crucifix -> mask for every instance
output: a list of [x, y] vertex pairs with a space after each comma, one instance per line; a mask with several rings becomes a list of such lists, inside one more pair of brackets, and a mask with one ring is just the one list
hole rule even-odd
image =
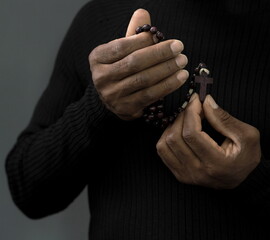
[[207, 92], [207, 86], [211, 84], [213, 84], [213, 78], [211, 78], [209, 77], [210, 73], [211, 72], [207, 69], [205, 64], [201, 63], [200, 63], [198, 67], [195, 70], [194, 81], [196, 85], [199, 84], [199, 97], [201, 102], [203, 102], [206, 96]]

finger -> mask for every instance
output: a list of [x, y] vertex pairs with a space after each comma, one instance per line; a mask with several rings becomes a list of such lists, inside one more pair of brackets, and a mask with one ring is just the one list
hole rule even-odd
[[159, 99], [164, 97], [177, 89], [183, 85], [187, 79], [189, 75], [189, 73], [185, 70], [181, 70], [167, 78], [161, 81], [155, 85], [137, 92], [129, 96], [128, 95], [129, 101], [135, 102], [137, 103], [139, 108], [143, 108], [151, 104]]
[[118, 61], [124, 58], [135, 51], [149, 46], [154, 44], [154, 41], [150, 33], [144, 33], [114, 40], [109, 42], [110, 43], [103, 44], [94, 49], [91, 53], [89, 57], [90, 62], [104, 64], [110, 64]]
[[120, 90], [121, 92], [120, 96], [126, 96], [131, 94], [137, 91], [154, 85], [160, 81], [168, 77], [181, 69], [183, 69], [186, 65], [188, 61], [186, 56], [182, 54], [179, 54], [178, 56], [165, 62], [159, 64], [128, 77], [114, 85], [112, 90], [111, 91], [115, 92]]
[[180, 179], [180, 175], [185, 175], [179, 173], [184, 171], [184, 165], [179, 161], [171, 150], [168, 146], [166, 142], [167, 136], [170, 131], [171, 126], [168, 126], [167, 128], [162, 135], [158, 142], [156, 146], [158, 154], [162, 160], [165, 165], [169, 168], [179, 181]]
[[153, 45], [146, 48], [140, 49], [132, 53], [126, 57], [114, 63], [107, 66], [107, 72], [111, 72], [110, 79], [113, 80], [120, 80], [126, 77], [139, 72], [160, 63], [166, 61], [175, 57], [181, 53], [183, 49], [183, 43], [178, 40], [169, 40]]
[[184, 121], [184, 112], [181, 112], [175, 120], [171, 128], [170, 134], [168, 134], [166, 141], [169, 147], [176, 157], [184, 164], [188, 164], [193, 167], [198, 167], [200, 166], [200, 162], [196, 155], [195, 155], [189, 147], [185, 142], [182, 137], [182, 133]]
[[207, 160], [210, 161], [214, 159], [220, 158], [220, 154], [224, 154], [224, 150], [206, 133], [202, 131], [201, 118], [202, 111], [203, 111], [201, 103], [197, 94], [194, 94], [192, 100], [187, 107], [185, 111], [185, 114], [183, 126], [183, 138], [186, 143], [199, 158], [202, 162]]
[[131, 36], [135, 34], [135, 31], [138, 26], [144, 26], [142, 25], [147, 24], [151, 25], [151, 19], [150, 15], [148, 11], [144, 9], [139, 9], [135, 11], [132, 16], [127, 29], [126, 36], [127, 37]]
[[218, 106], [214, 100], [210, 95], [207, 95], [207, 96], [203, 104], [203, 108], [205, 113], [206, 118], [213, 128], [236, 143], [240, 141], [241, 136], [245, 133], [245, 126], [248, 125], [244, 123], [235, 118]]

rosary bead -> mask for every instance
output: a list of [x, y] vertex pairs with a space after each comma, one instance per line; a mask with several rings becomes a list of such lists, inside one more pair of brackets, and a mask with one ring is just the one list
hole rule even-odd
[[198, 67], [196, 67], [194, 71], [196, 74], [195, 74], [193, 74], [193, 78], [194, 77], [196, 76], [194, 75], [199, 74], [200, 68]]
[[205, 63], [200, 63], [198, 66], [198, 68], [201, 68], [199, 69], [203, 68], [207, 68], [206, 64]]
[[173, 123], [173, 122], [175, 118], [174, 116], [169, 116], [168, 121], [169, 119], [169, 123]]
[[159, 112], [157, 115], [158, 118], [160, 119], [164, 117], [164, 113], [163, 112]]
[[185, 109], [188, 103], [186, 100], [181, 107], [184, 109]]
[[148, 118], [146, 119], [145, 120], [146, 123], [150, 123], [150, 121]]
[[186, 96], [186, 101], [189, 101], [192, 95], [193, 94], [188, 93]]
[[181, 107], [178, 108], [178, 113], [181, 113], [184, 109]]
[[155, 116], [152, 114], [151, 113], [148, 117], [149, 120], [151, 121], [155, 119]]
[[154, 26], [150, 28], [150, 32], [153, 34], [157, 33], [158, 30], [156, 26], [155, 28]]
[[159, 125], [159, 121], [154, 121], [154, 123], [153, 123], [155, 127], [158, 127]]
[[143, 32], [143, 29], [140, 25], [139, 27], [137, 27], [135, 31], [137, 35], [138, 34], [140, 33]]
[[[164, 98], [160, 98], [159, 100], [145, 108], [143, 117], [146, 123], [150, 123], [156, 127], [164, 129], [177, 118], [178, 114], [184, 111], [189, 102], [189, 101], [197, 86], [204, 77], [206, 78], [211, 74], [207, 68], [206, 64], [200, 63], [194, 70], [195, 73], [189, 83], [189, 89], [184, 102], [178, 108], [171, 116], [167, 116], [164, 112]], [[136, 28], [136, 35], [142, 32], [146, 32], [150, 31], [150, 33], [155, 34], [155, 41], [159, 42], [165, 39], [165, 38], [162, 32], [158, 31], [157, 27], [151, 26], [149, 24], [145, 24]], [[208, 84], [212, 83], [210, 80]]]
[[149, 107], [151, 108], [149, 109], [151, 112], [152, 113], [156, 112], [157, 108], [155, 106], [151, 106], [153, 107]]
[[157, 108], [159, 111], [163, 110], [164, 108], [164, 106], [162, 105], [158, 105]]
[[146, 24], [142, 26], [142, 29], [144, 32], [148, 32], [151, 28], [152, 27], [148, 24]]
[[168, 125], [168, 121], [169, 122], [167, 117], [162, 119], [162, 123], [166, 125], [167, 123]]
[[157, 36], [158, 40], [164, 40], [164, 36], [162, 32], [158, 31], [156, 33], [156, 38]]
[[193, 80], [189, 82], [191, 83], [189, 85], [191, 89], [194, 89], [196, 86], [195, 82]]

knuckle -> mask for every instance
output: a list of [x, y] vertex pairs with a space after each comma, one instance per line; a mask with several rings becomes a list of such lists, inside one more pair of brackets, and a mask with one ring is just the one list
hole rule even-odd
[[173, 64], [171, 63], [176, 61], [174, 60], [170, 61], [166, 61], [165, 64], [165, 70], [168, 74], [173, 73], [177, 70], [177, 68], [176, 64]]
[[146, 82], [145, 77], [142, 73], [138, 73], [137, 75], [136, 73], [133, 83], [134, 88], [136, 89], [140, 88], [144, 86]]
[[112, 104], [114, 111], [117, 115], [128, 115], [126, 111], [125, 112], [125, 108], [123, 104]]
[[89, 55], [88, 58], [89, 63], [92, 64], [92, 63], [97, 61], [97, 57], [96, 50], [97, 52], [96, 48], [92, 50]]
[[162, 46], [164, 45], [158, 44], [157, 44], [155, 49], [154, 52], [156, 58], [161, 59], [165, 59], [167, 56], [166, 49]]
[[157, 144], [156, 145], [157, 152], [159, 155], [163, 155], [163, 154], [165, 150], [165, 144], [163, 140], [159, 140]]
[[92, 71], [92, 78], [94, 83], [96, 87], [99, 87], [105, 80], [106, 82], [106, 77], [107, 77], [104, 71], [97, 70], [93, 70], [95, 71]]
[[122, 116], [126, 119], [130, 120], [135, 119], [141, 116], [141, 115], [140, 111], [137, 110], [135, 106], [131, 105], [130, 104], [128, 101], [124, 101], [118, 102], [120, 101], [115, 101], [116, 103], [114, 105], [114, 110], [116, 114]]
[[137, 57], [133, 54], [129, 55], [129, 56], [125, 58], [123, 66], [124, 70], [125, 69], [129, 72], [137, 72], [139, 68], [138, 61], [137, 62]]
[[194, 133], [193, 132], [193, 131], [185, 129], [183, 129], [183, 131], [182, 136], [185, 142], [189, 144], [193, 144], [196, 143], [196, 137]]
[[106, 89], [101, 91], [101, 93], [103, 100], [107, 103], [108, 103], [112, 102], [114, 97], [112, 96], [114, 96], [114, 92], [109, 88]]
[[260, 139], [260, 133], [258, 129], [252, 126], [251, 126], [245, 131], [246, 139], [248, 140], [256, 142], [257, 141]]
[[142, 96], [140, 99], [140, 104], [143, 105], [148, 104], [154, 102], [155, 99], [153, 93], [149, 90], [147, 89], [143, 91]]
[[178, 136], [176, 136], [176, 134], [172, 132], [170, 133], [166, 136], [166, 142], [169, 146], [173, 147], [177, 144], [178, 140]]
[[142, 116], [142, 112], [140, 111], [136, 111], [132, 113], [131, 114], [131, 118], [134, 119], [140, 118]]
[[226, 179], [227, 175], [226, 173], [228, 172], [230, 168], [229, 167], [224, 165], [225, 166], [219, 166], [219, 167], [211, 165], [212, 166], [208, 165], [206, 168], [205, 173], [206, 171], [207, 176], [213, 179], [219, 180], [222, 179]]
[[143, 34], [141, 35], [139, 34], [138, 36], [140, 40], [139, 43], [139, 47], [140, 49], [144, 48], [148, 46], [151, 46], [153, 43], [152, 36], [147, 34]]
[[106, 50], [106, 45], [108, 44], [102, 44], [93, 49], [89, 55], [89, 59], [88, 57], [90, 63], [96, 62], [100, 62], [103, 59], [104, 55], [107, 55], [107, 51], [104, 51], [105, 48]]
[[166, 92], [170, 91], [174, 89], [174, 85], [168, 78], [166, 81], [165, 79], [162, 83], [162, 89], [166, 91]]
[[207, 167], [206, 169], [206, 173], [209, 177], [214, 178], [218, 178], [220, 175], [221, 174], [217, 171], [218, 170], [212, 167]]
[[205, 176], [202, 174], [201, 174], [197, 173], [199, 174], [195, 174], [192, 176], [192, 180], [195, 185], [202, 185], [205, 181]]
[[232, 118], [232, 116], [226, 111], [220, 108], [216, 109], [219, 111], [219, 116], [221, 121], [225, 123], [226, 122], [230, 121]]
[[123, 48], [123, 44], [122, 41], [116, 40], [113, 45], [112, 45], [110, 54], [115, 57], [119, 56], [119, 52], [120, 54]]

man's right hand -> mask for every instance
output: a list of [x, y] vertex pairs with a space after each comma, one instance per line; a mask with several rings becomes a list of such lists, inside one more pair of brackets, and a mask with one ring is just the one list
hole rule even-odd
[[121, 38], [99, 46], [92, 51], [89, 56], [89, 60], [93, 81], [101, 99], [109, 110], [124, 120], [131, 120], [142, 116], [144, 108], [152, 103], [176, 90], [184, 84], [189, 75], [187, 71], [183, 69], [187, 63], [187, 57], [181, 53], [183, 50], [183, 45], [181, 41], [177, 40], [169, 40], [155, 44], [152, 33], [143, 33], [136, 35], [131, 35], [131, 28], [134, 28], [134, 33], [137, 26], [147, 24], [151, 24], [149, 13], [145, 10], [139, 8], [133, 15], [129, 24], [127, 34], [125, 38]]

